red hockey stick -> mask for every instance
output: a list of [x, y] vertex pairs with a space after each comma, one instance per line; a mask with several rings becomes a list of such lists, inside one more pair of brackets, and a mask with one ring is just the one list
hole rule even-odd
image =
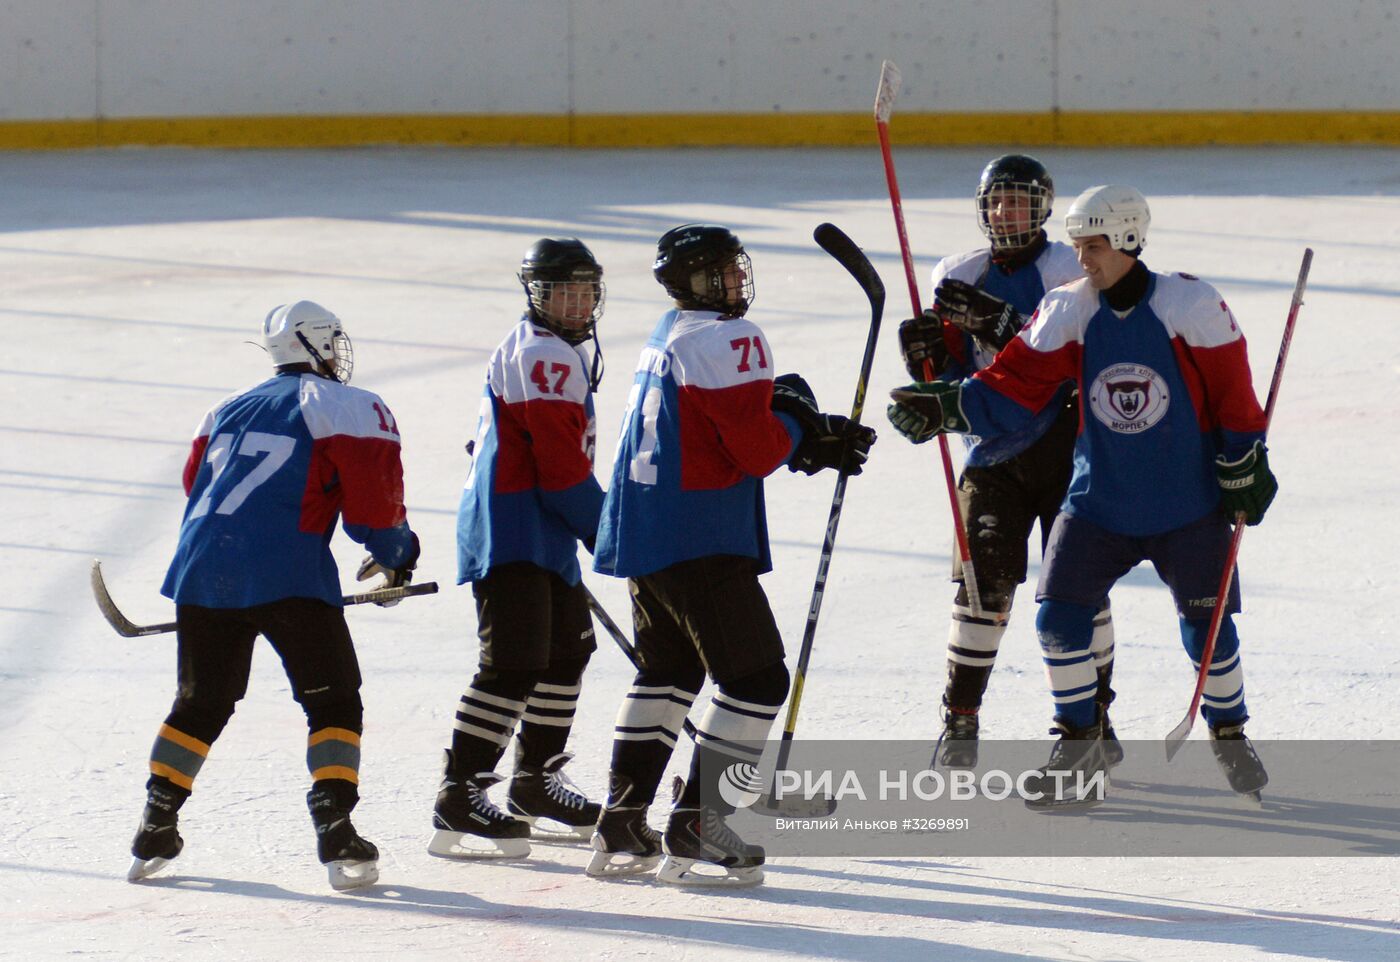
[[[1242, 512], [1236, 514], [1234, 531], [1224, 566], [1206, 642], [1203, 649], [1195, 688], [1186, 716], [1166, 737], [1166, 756], [1169, 762], [1184, 744], [1194, 723], [1212, 662], [1215, 648], [1234, 574], [1236, 562], [1245, 528], [1245, 517]], [[1273, 415], [1281, 378], [1307, 281], [1313, 254], [1312, 248], [1307, 248], [1304, 252], [1279, 350], [1265, 407], [1266, 433]]]
[[[893, 62], [886, 60], [882, 65], [874, 112], [887, 182], [914, 317], [920, 316], [923, 309], [915, 274], [890, 145], [888, 125], [901, 78], [898, 69]], [[983, 609], [963, 518], [957, 496], [956, 479], [946, 435], [938, 434], [938, 441], [954, 526], [957, 548], [970, 607], [974, 617], [983, 617]], [[935, 376], [931, 362], [925, 360], [924, 380], [932, 380]]]

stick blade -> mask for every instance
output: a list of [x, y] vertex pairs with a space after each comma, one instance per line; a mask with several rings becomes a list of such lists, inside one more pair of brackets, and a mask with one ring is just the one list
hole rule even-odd
[[864, 253], [844, 231], [830, 223], [822, 223], [814, 230], [813, 237], [816, 243], [843, 266], [853, 276], [869, 298], [874, 315], [878, 317], [882, 314], [885, 298], [885, 288], [881, 279]]
[[146, 634], [159, 633], [143, 629], [126, 618], [116, 606], [106, 586], [99, 559], [94, 559], [90, 572], [90, 584], [97, 606], [107, 622], [122, 637], [138, 637]]
[[1169, 763], [1184, 745], [1191, 730], [1194, 722], [1195, 712], [1190, 710], [1176, 727], [1166, 736], [1165, 745], [1166, 758]]
[[882, 65], [874, 108], [874, 114], [878, 123], [888, 124], [892, 113], [895, 99], [901, 84], [901, 75], [896, 65], [891, 60], [884, 60]]

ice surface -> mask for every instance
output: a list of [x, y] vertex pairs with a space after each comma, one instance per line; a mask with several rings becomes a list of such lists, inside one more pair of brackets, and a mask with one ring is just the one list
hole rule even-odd
[[[942, 684], [950, 530], [935, 448], [908, 446], [883, 420], [883, 395], [903, 379], [892, 328], [910, 309], [876, 149], [839, 151], [119, 151], [0, 155], [0, 310], [6, 337], [0, 368], [0, 558], [9, 574], [0, 610], [0, 877], [5, 889], [0, 955], [9, 958], [253, 959], [383, 957], [746, 959], [1141, 960], [1384, 959], [1400, 958], [1399, 871], [1392, 859], [775, 859], [762, 889], [707, 895], [585, 877], [586, 849], [538, 845], [528, 864], [458, 864], [428, 857], [429, 816], [456, 700], [476, 665], [470, 592], [454, 587], [454, 515], [486, 357], [523, 303], [513, 275], [528, 244], [541, 235], [580, 235], [605, 263], [609, 296], [601, 331], [610, 369], [597, 400], [603, 480], [638, 351], [664, 303], [649, 270], [656, 236], [683, 220], [718, 220], [737, 230], [753, 256], [759, 297], [751, 316], [766, 329], [780, 369], [803, 372], [828, 410], [849, 407], [866, 328], [867, 304], [852, 280], [810, 241], [814, 225], [832, 220], [869, 251], [891, 294], [867, 412], [884, 436], [849, 492], [802, 708], [799, 737], [932, 738]], [[1153, 203], [1148, 265], [1199, 274], [1222, 290], [1249, 335], [1257, 388], [1265, 393], [1303, 245], [1318, 251], [1270, 441], [1281, 492], [1266, 522], [1244, 538], [1242, 635], [1254, 738], [1397, 737], [1397, 655], [1400, 324], [1400, 152], [1324, 150], [1044, 151], [1064, 208], [1091, 183], [1131, 182]], [[183, 505], [178, 481], [189, 435], [208, 405], [268, 374], [261, 351], [244, 345], [269, 307], [301, 297], [320, 301], [342, 316], [357, 345], [356, 382], [385, 396], [404, 435], [409, 513], [424, 542], [420, 577], [442, 581], [443, 594], [350, 613], [365, 677], [366, 726], [359, 828], [383, 850], [379, 885], [343, 896], [327, 888], [305, 808], [304, 725], [270, 649], [258, 649], [249, 695], [211, 755], [181, 821], [187, 847], [165, 880], [132, 885], [123, 880], [151, 742], [175, 689], [172, 636], [120, 640], [101, 619], [85, 587], [89, 560], [102, 556], [113, 595], [135, 622], [168, 621], [174, 609], [157, 594]], [[1116, 728], [1124, 738], [1161, 738], [1182, 716], [1193, 682], [1166, 590], [1140, 567], [1113, 594], [1118, 636]], [[969, 194], [991, 150], [901, 151], [896, 155], [922, 288], [936, 257], [980, 244]], [[833, 481], [778, 473], [767, 487], [776, 569], [764, 582], [795, 658]], [[1044, 737], [1049, 710], [1024, 587], [982, 714], [988, 737]], [[582, 691], [570, 773], [595, 795], [603, 791], [612, 720], [631, 669], [605, 638]], [[624, 585], [595, 575], [592, 588], [617, 619], [628, 615]], [[340, 535], [336, 550], [347, 585], [360, 553]]]

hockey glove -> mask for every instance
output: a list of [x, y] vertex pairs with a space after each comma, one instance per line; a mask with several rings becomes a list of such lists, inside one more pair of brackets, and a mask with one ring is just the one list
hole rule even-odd
[[771, 410], [789, 415], [805, 428], [821, 416], [813, 391], [806, 381], [799, 374], [791, 373], [778, 376], [774, 379], [772, 400], [770, 406]]
[[[399, 567], [391, 569], [383, 566], [370, 553], [362, 562], [357, 573], [357, 581], [364, 581], [382, 573], [386, 577], [382, 584], [375, 586], [373, 590], [378, 590], [408, 586], [412, 580], [413, 572], [416, 567], [421, 550], [420, 544], [416, 533], [410, 533], [411, 543], [404, 562]], [[397, 605], [401, 599], [394, 599], [374, 603], [385, 608]]]
[[967, 283], [953, 279], [944, 279], [935, 290], [935, 313], [955, 326], [967, 332], [997, 352], [1014, 338], [1022, 326], [1023, 319], [1010, 304]]
[[949, 354], [942, 332], [942, 322], [932, 310], [926, 310], [921, 317], [906, 319], [899, 324], [898, 333], [901, 354], [910, 377], [920, 381], [929, 376], [925, 369], [925, 361], [932, 363], [932, 375], [936, 376], [943, 371], [949, 360]]
[[887, 416], [897, 431], [915, 444], [924, 443], [939, 433], [968, 433], [971, 427], [961, 409], [961, 383], [937, 382], [919, 382], [893, 390], [890, 395], [894, 402], [887, 407]]
[[1233, 519], [1237, 513], [1244, 513], [1246, 525], [1255, 526], [1262, 520], [1278, 489], [1276, 480], [1267, 463], [1267, 454], [1263, 442], [1257, 440], [1247, 453], [1235, 461], [1227, 461], [1222, 454], [1215, 459], [1217, 480], [1221, 490], [1221, 508]]
[[819, 414], [814, 421], [803, 426], [803, 435], [788, 462], [791, 471], [813, 475], [824, 469], [836, 469], [849, 476], [861, 475], [871, 445], [877, 440], [875, 430], [841, 415], [831, 414]]

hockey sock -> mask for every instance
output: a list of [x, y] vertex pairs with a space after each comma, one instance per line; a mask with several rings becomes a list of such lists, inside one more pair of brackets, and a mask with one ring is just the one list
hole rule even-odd
[[762, 758], [764, 741], [787, 695], [790, 679], [785, 665], [780, 662], [742, 678], [719, 685], [696, 726], [695, 743], [696, 747], [680, 806], [698, 805], [702, 797], [702, 768], [713, 779], [723, 765], [736, 762], [757, 765]]
[[1036, 626], [1053, 701], [1055, 718], [1072, 728], [1085, 728], [1095, 723], [1097, 718], [1096, 696], [1098, 684], [1093, 655], [1090, 651], [1096, 608], [1047, 598], [1042, 603], [1037, 615]]
[[[966, 714], [975, 714], [980, 707], [1009, 617], [1007, 612], [985, 611], [982, 617], [975, 617], [968, 606], [954, 602], [947, 648], [948, 676], [944, 699], [945, 704], [955, 711]], [[960, 592], [959, 601], [965, 596]]]
[[306, 763], [314, 783], [324, 780], [342, 780], [352, 785], [358, 785], [358, 771], [360, 760], [360, 731], [341, 727], [323, 727], [309, 732], [307, 746]]
[[494, 770], [514, 732], [518, 720], [526, 709], [526, 700], [539, 678], [539, 672], [498, 670], [482, 666], [460, 699], [456, 714], [452, 739], [452, 750], [458, 773], [473, 774]]
[[563, 752], [573, 724], [583, 673], [589, 661], [586, 657], [551, 666], [537, 681], [526, 700], [526, 706], [521, 720], [516, 749], [516, 767], [541, 767], [553, 757]]
[[1113, 700], [1115, 696], [1111, 686], [1115, 650], [1114, 631], [1110, 606], [1106, 601], [1095, 615], [1093, 621], [1093, 632], [1090, 646], [1098, 679], [1098, 689], [1096, 693], [1096, 701], [1106, 708]]
[[160, 779], [187, 794], [192, 790], [194, 780], [206, 759], [211, 746], [206, 742], [173, 726], [169, 721], [161, 726], [151, 752], [149, 763], [150, 778], [148, 786]]
[[654, 800], [656, 789], [672, 753], [687, 714], [704, 680], [703, 669], [687, 676], [669, 672], [639, 672], [619, 711], [615, 725], [611, 770], [614, 775], [622, 776], [630, 787], [628, 805], [648, 805]]
[[[1211, 728], [1242, 722], [1247, 716], [1244, 691], [1242, 666], [1239, 653], [1239, 641], [1232, 615], [1226, 614], [1222, 620], [1201, 700], [1201, 714]], [[1209, 627], [1209, 620], [1181, 619], [1180, 624], [1183, 644], [1198, 672]]]

